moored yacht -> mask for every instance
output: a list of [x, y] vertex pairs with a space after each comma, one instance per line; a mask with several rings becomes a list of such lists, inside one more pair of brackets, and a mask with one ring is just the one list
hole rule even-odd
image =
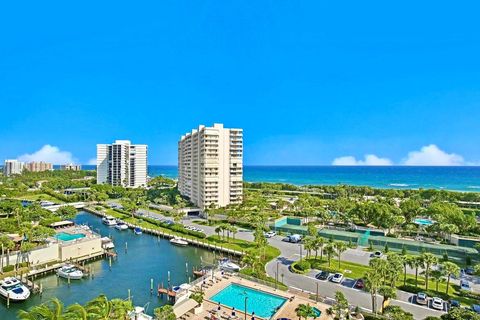
[[138, 227], [135, 227], [134, 229], [134, 233], [137, 235], [141, 235], [142, 233], [142, 229]]
[[106, 216], [102, 218], [102, 223], [108, 226], [115, 226], [117, 223], [115, 218], [111, 216]]
[[170, 240], [170, 242], [171, 244], [179, 246], [187, 246], [188, 244], [188, 242], [178, 237], [175, 237]]
[[117, 220], [116, 223], [115, 228], [119, 230], [126, 230], [128, 229], [128, 225], [124, 222], [120, 220]]
[[219, 260], [219, 265], [220, 269], [227, 271], [236, 272], [240, 271], [240, 266], [239, 266], [228, 259], [226, 258]]
[[29, 298], [30, 294], [30, 290], [24, 285], [15, 277], [5, 277], [0, 283], [0, 295], [13, 301], [23, 301]]
[[57, 275], [64, 278], [74, 280], [78, 280], [83, 278], [83, 272], [79, 269], [73, 265], [69, 264], [67, 264], [57, 270]]

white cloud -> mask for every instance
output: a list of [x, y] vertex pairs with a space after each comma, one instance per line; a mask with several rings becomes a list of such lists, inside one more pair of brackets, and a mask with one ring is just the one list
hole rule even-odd
[[373, 154], [365, 155], [364, 160], [358, 160], [352, 156], [345, 156], [337, 158], [333, 160], [332, 165], [339, 166], [388, 166], [393, 164], [391, 160], [387, 158], [381, 158]]
[[88, 165], [97, 165], [97, 159], [95, 158], [93, 158], [88, 161]]
[[409, 152], [407, 157], [401, 162], [405, 165], [422, 166], [453, 166], [464, 165], [466, 164], [463, 157], [457, 154], [453, 153], [447, 153], [439, 148], [435, 144], [431, 144], [423, 147], [418, 151]]
[[57, 165], [59, 164], [76, 163], [76, 159], [74, 159], [71, 153], [67, 151], [61, 151], [58, 147], [47, 144], [40, 149], [31, 154], [25, 154], [18, 157], [19, 161], [27, 162], [38, 161], [42, 161], [52, 163]]

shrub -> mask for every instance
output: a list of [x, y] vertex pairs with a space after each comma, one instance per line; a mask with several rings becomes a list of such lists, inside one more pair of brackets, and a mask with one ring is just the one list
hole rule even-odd
[[298, 261], [293, 263], [291, 266], [291, 268], [294, 272], [299, 273], [304, 273], [309, 270], [311, 269], [311, 265], [308, 261], [304, 260], [300, 261]]
[[3, 267], [3, 272], [9, 272], [14, 270], [14, 265], [10, 265]]

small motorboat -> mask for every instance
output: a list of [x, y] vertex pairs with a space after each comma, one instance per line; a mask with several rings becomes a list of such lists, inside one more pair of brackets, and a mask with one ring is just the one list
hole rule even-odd
[[191, 288], [191, 285], [187, 283], [184, 283], [178, 286], [174, 286], [172, 289], [172, 291], [178, 294], [179, 293], [183, 291], [187, 290]]
[[236, 272], [240, 271], [240, 266], [239, 266], [228, 259], [226, 258], [219, 260], [219, 268], [225, 271]]
[[60, 277], [73, 280], [77, 280], [82, 279], [84, 275], [82, 271], [73, 265], [69, 264], [67, 264], [57, 270], [57, 275]]
[[124, 222], [120, 220], [117, 220], [116, 223], [115, 228], [118, 230], [126, 230], [128, 229], [128, 225]]
[[187, 246], [188, 244], [188, 242], [178, 237], [175, 237], [170, 240], [171, 245], [172, 244], [178, 246]]
[[10, 301], [23, 301], [29, 298], [30, 294], [30, 290], [24, 285], [15, 277], [5, 277], [0, 283], [0, 295], [6, 298], [10, 299]]
[[135, 227], [134, 229], [134, 233], [137, 235], [141, 235], [142, 233], [142, 229], [138, 227]]
[[145, 313], [145, 309], [142, 307], [136, 306], [133, 310], [128, 313], [128, 319], [133, 320], [153, 320], [153, 317], [148, 315]]
[[195, 270], [193, 271], [193, 275], [197, 278], [199, 278], [207, 274], [207, 270], [203, 269], [201, 270]]
[[102, 237], [101, 240], [102, 248], [106, 250], [114, 249], [115, 246], [112, 240], [108, 237]]
[[111, 216], [106, 216], [102, 218], [102, 223], [108, 226], [115, 226], [117, 223], [115, 218]]

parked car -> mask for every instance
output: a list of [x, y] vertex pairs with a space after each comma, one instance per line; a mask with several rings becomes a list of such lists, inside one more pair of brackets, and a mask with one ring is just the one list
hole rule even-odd
[[443, 299], [442, 299], [438, 297], [433, 297], [432, 300], [432, 308], [439, 310], [444, 310], [444, 303]]
[[329, 280], [335, 283], [341, 283], [341, 282], [343, 279], [343, 274], [339, 273], [335, 273], [331, 279]]
[[284, 241], [293, 243], [297, 243], [301, 242], [302, 238], [301, 235], [297, 234], [292, 234], [294, 235], [287, 236], [287, 237], [282, 240]]
[[384, 254], [380, 251], [375, 251], [372, 255], [373, 258], [381, 258], [383, 255]]
[[465, 269], [465, 273], [468, 275], [474, 275], [475, 273], [475, 272], [474, 268], [470, 267], [468, 267]]
[[316, 279], [321, 280], [327, 280], [330, 275], [330, 273], [326, 271], [320, 271], [315, 277]]
[[271, 238], [275, 236], [276, 234], [276, 232], [274, 231], [270, 231], [268, 232], [267, 232], [264, 234], [266, 238]]
[[428, 297], [426, 293], [420, 292], [416, 295], [416, 303], [422, 305], [427, 305], [428, 303]]
[[354, 287], [354, 288], [359, 289], [364, 289], [365, 285], [365, 284], [363, 279], [358, 279], [355, 284]]
[[450, 300], [449, 299], [449, 304], [450, 308], [457, 308], [461, 307], [461, 305], [459, 301], [457, 300], [452, 300], [454, 299]]
[[479, 314], [480, 314], [480, 305], [476, 304], [475, 304], [471, 306], [471, 310], [476, 313]]
[[468, 281], [466, 280], [461, 280], [460, 283], [460, 289], [466, 291], [471, 291], [471, 287]]

